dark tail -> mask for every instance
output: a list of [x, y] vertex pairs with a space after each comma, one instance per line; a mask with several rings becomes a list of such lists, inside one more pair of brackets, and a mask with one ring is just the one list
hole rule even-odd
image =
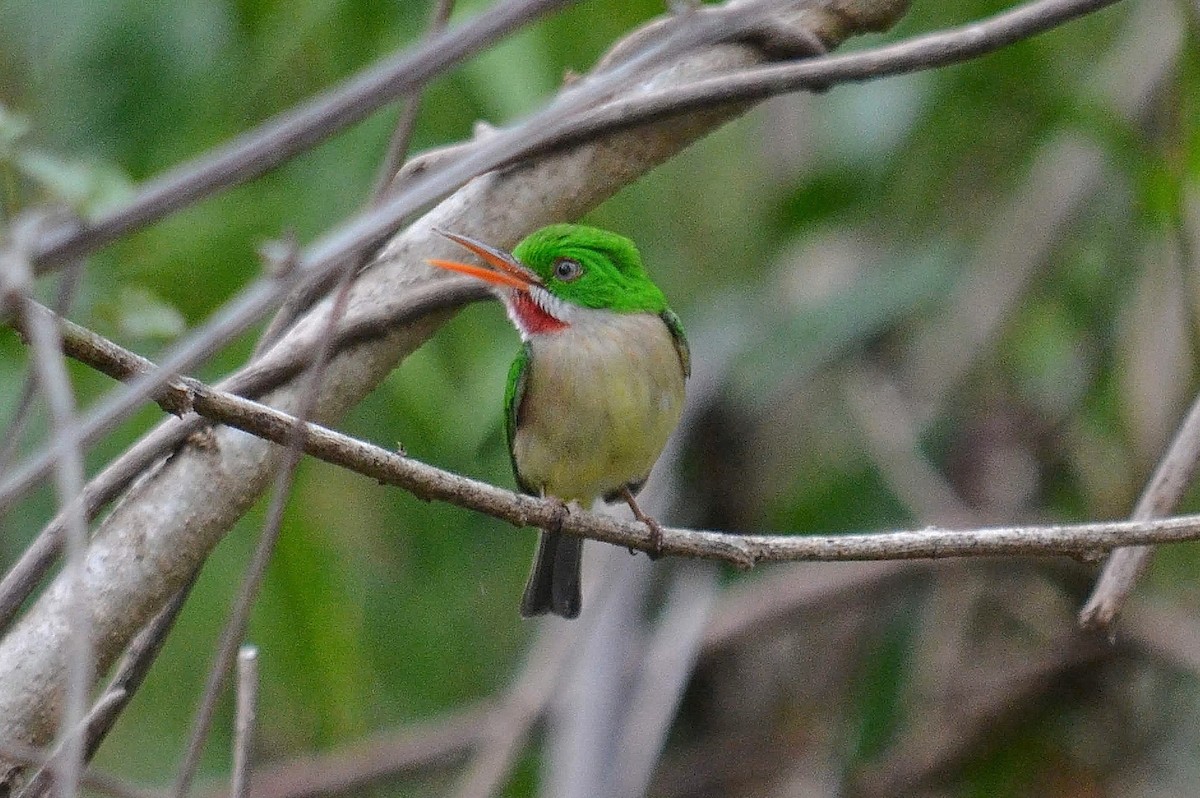
[[567, 619], [578, 617], [581, 607], [581, 558], [583, 542], [582, 538], [553, 533], [543, 532], [540, 537], [535, 560], [520, 603], [520, 614], [524, 617], [531, 617], [549, 612]]

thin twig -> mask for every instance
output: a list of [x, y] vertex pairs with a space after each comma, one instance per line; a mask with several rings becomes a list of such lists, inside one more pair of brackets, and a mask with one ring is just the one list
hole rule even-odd
[[249, 787], [249, 770], [257, 712], [258, 674], [258, 652], [254, 646], [243, 646], [239, 652], [237, 661], [238, 669], [235, 730], [230, 798], [245, 798]]
[[217, 653], [207, 679], [184, 756], [177, 775], [174, 792], [176, 798], [185, 798], [195, 774], [220, 693], [234, 656], [235, 649], [241, 642], [254, 603], [282, 529], [283, 517], [298, 465], [302, 457], [307, 421], [316, 410], [326, 369], [334, 351], [337, 327], [345, 313], [357, 266], [354, 261], [347, 261], [342, 267], [338, 289], [320, 341], [320, 345], [309, 376], [309, 382], [293, 427], [293, 431], [276, 478], [262, 533], [241, 587], [232, 613], [223, 630]]
[[[67, 373], [59, 328], [50, 316], [36, 311], [30, 312], [31, 300], [17, 299], [18, 313], [23, 317], [33, 355], [34, 367], [42, 393], [49, 407], [56, 464], [56, 485], [59, 502], [66, 516], [65, 536], [70, 590], [69, 632], [66, 694], [62, 706], [58, 749], [54, 761], [58, 791], [63, 798], [75, 798], [84, 763], [82, 732], [94, 667], [91, 621], [85, 589], [86, 571], [87, 523], [80, 500], [84, 484], [83, 456], [77, 432], [74, 396]], [[13, 280], [4, 291], [23, 290], [28, 284], [28, 263], [18, 252], [11, 252], [6, 259], [10, 269], [4, 280]]]
[[[221, 689], [233, 655], [233, 646], [240, 642], [252, 607], [282, 529], [283, 516], [303, 450], [305, 424], [314, 413], [321, 395], [326, 368], [336, 350], [338, 329], [345, 314], [354, 277], [361, 266], [361, 254], [346, 259], [340, 266], [340, 276], [332, 308], [326, 321], [309, 377], [307, 389], [298, 411], [293, 437], [280, 465], [263, 529], [251, 566], [244, 579], [235, 608], [223, 632], [221, 642], [206, 684], [175, 784], [175, 796], [184, 798], [190, 789]], [[407, 143], [419, 104], [419, 85], [408, 95], [400, 126], [396, 131], [388, 151], [388, 159], [402, 158], [407, 149]], [[432, 36], [445, 24], [452, 4], [443, 2], [434, 16]], [[378, 200], [382, 195], [377, 192], [374, 199]]]
[[[175, 784], [175, 796], [184, 798], [190, 788], [211, 722], [216, 703], [233, 655], [233, 647], [240, 642], [252, 607], [282, 529], [283, 515], [303, 451], [305, 424], [316, 410], [327, 365], [335, 352], [338, 329], [345, 314], [354, 277], [360, 267], [360, 256], [354, 256], [342, 263], [336, 294], [312, 365], [307, 388], [298, 413], [292, 438], [279, 469], [263, 529], [252, 563], [244, 579], [235, 608], [223, 632], [221, 642], [206, 684]], [[402, 125], [392, 143], [397, 152], [404, 154], [412, 124], [412, 119], [406, 127]], [[405, 115], [417, 110], [419, 98], [416, 89], [408, 96]], [[444, 24], [449, 8], [435, 17], [434, 24]]]
[[[411, 140], [420, 109], [420, 96], [415, 88], [403, 101], [398, 120], [390, 138], [386, 152], [378, 172], [372, 194], [373, 201], [377, 201], [384, 196], [400, 168], [407, 158]], [[445, 28], [451, 15], [455, 4], [454, 0], [436, 0], [427, 29], [426, 37], [430, 39]]]
[[[7, 426], [0, 441], [0, 474], [5, 471], [9, 462], [20, 446], [21, 440], [35, 406], [33, 402], [37, 381], [35, 370], [31, 367], [29, 373], [23, 383], [21, 394], [12, 417]], [[59, 282], [53, 307], [58, 315], [67, 315], [78, 291], [84, 270], [82, 258], [69, 263]]]
[[[164, 798], [161, 793], [137, 787], [115, 777], [88, 769], [81, 774], [80, 783], [89, 788], [119, 798]], [[42, 749], [22, 744], [12, 740], [4, 741], [0, 740], [0, 758], [33, 766], [45, 766], [52, 758], [50, 754]]]
[[[1171, 514], [1192, 484], [1200, 459], [1200, 395], [1198, 395], [1147, 485], [1130, 517], [1134, 521], [1145, 521]], [[1112, 552], [1091, 595], [1079, 614], [1079, 623], [1087, 629], [1108, 630], [1148, 564], [1154, 550], [1147, 546], [1130, 546], [1120, 548]]]

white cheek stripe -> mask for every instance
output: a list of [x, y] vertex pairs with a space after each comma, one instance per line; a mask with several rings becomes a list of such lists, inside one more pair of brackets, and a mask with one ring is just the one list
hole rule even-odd
[[571, 304], [556, 297], [543, 287], [534, 285], [530, 289], [530, 295], [543, 310], [563, 323], [570, 323], [574, 308]]
[[[559, 321], [569, 325], [575, 319], [577, 307], [570, 303], [556, 297], [541, 286], [531, 285], [528, 294], [541, 309]], [[518, 289], [504, 288], [496, 292], [504, 304], [507, 316], [518, 332], [523, 341], [529, 340], [530, 334], [524, 326], [515, 309], [512, 299]]]

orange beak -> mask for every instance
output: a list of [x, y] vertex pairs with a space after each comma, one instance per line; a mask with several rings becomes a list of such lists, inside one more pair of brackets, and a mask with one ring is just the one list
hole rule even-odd
[[468, 237], [435, 228], [435, 232], [466, 248], [496, 269], [491, 269], [459, 262], [436, 259], [428, 259], [428, 263], [436, 267], [469, 275], [491, 284], [528, 292], [532, 285], [542, 285], [537, 275], [525, 267], [508, 253]]

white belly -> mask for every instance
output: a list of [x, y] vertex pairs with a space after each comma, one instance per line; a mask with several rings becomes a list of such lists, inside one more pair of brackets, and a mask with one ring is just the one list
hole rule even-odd
[[684, 373], [670, 333], [660, 318], [650, 314], [618, 314], [593, 310], [575, 319], [568, 330], [531, 337], [532, 355], [512, 453], [523, 482], [561, 499], [585, 502], [646, 478], [680, 417], [684, 395]]

